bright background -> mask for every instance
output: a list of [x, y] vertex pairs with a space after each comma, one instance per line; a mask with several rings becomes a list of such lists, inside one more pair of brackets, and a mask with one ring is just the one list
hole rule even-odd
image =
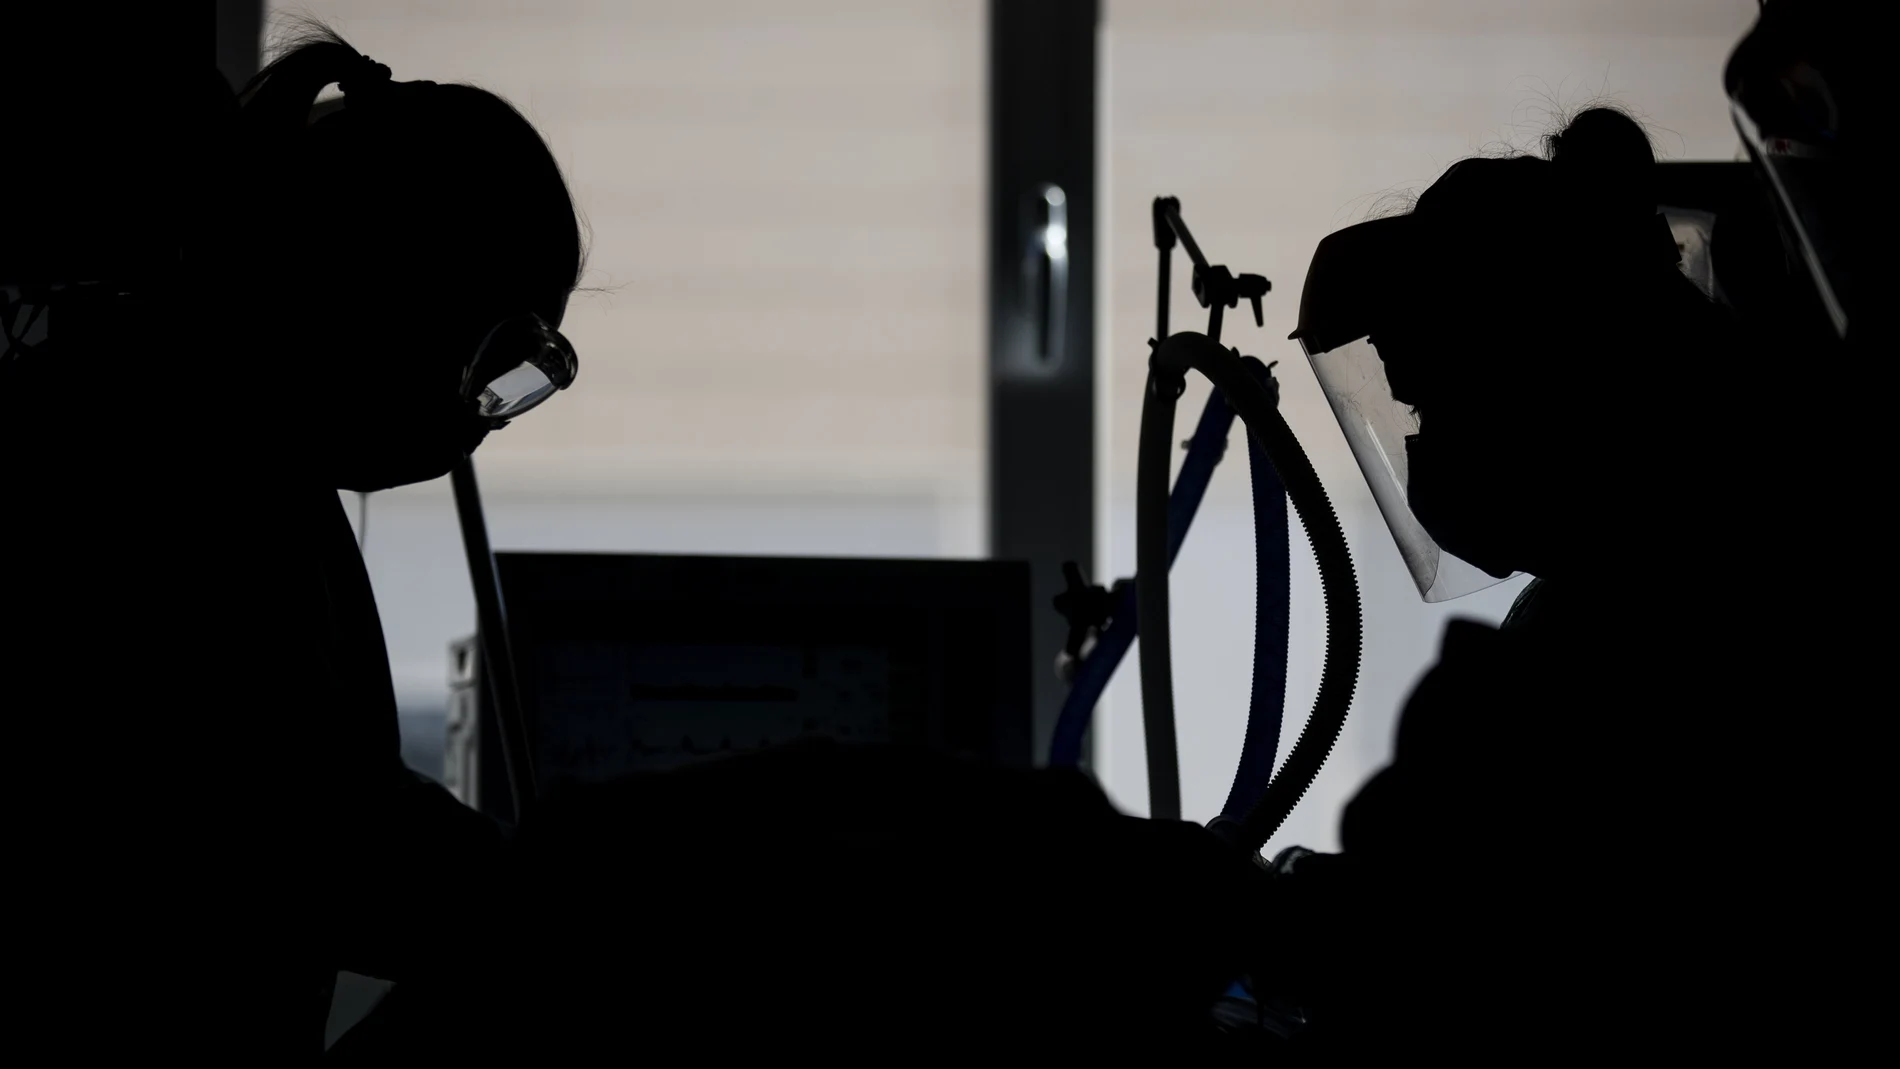
[[[477, 457], [496, 548], [894, 556], [977, 556], [985, 552], [985, 4], [977, 0], [539, 0], [533, 4], [434, 0], [305, 0], [280, 8], [319, 16], [402, 78], [476, 82], [514, 101], [547, 135], [593, 231], [588, 292], [576, 296], [565, 328], [584, 358], [578, 387], [492, 439]], [[1108, 0], [1101, 38], [1100, 491], [1102, 572], [1132, 575], [1135, 434], [1155, 281], [1147, 208], [1153, 195], [1176, 194], [1210, 258], [1272, 279], [1266, 331], [1231, 315], [1226, 340], [1279, 365], [1285, 410], [1340, 509], [1366, 599], [1365, 677], [1336, 756], [1276, 842], [1334, 848], [1339, 806], [1387, 754], [1396, 708], [1427, 664], [1448, 615], [1500, 619], [1519, 583], [1436, 608], [1421, 604], [1296, 345], [1286, 341], [1311, 249], [1325, 233], [1366, 217], [1385, 196], [1419, 191], [1458, 157], [1534, 145], [1565, 112], [1607, 98], [1647, 120], [1665, 159], [1732, 159], [1738, 148], [1720, 86], [1722, 64], [1756, 12], [1752, 0], [1438, 0], [1427, 2]], [[1237, 449], [1217, 477], [1174, 574], [1176, 688], [1186, 816], [1207, 820], [1223, 801], [1244, 722], [1250, 667], [1253, 567], [1245, 462]], [[412, 764], [438, 769], [449, 641], [472, 632], [474, 613], [446, 481], [372, 496], [365, 552], [384, 618]], [[1137, 673], [1132, 653], [1098, 716], [1097, 769], [1111, 795], [1132, 813], [1146, 811]], [[1289, 739], [1317, 684], [1322, 624], [1316, 577], [1296, 539]], [[1176, 326], [1202, 326], [1177, 257]], [[1197, 382], [1181, 404], [1183, 429], [1206, 395]]]

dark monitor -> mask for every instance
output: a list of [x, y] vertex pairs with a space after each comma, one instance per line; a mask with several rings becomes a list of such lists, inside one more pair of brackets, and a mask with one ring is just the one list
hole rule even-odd
[[[594, 781], [665, 770], [690, 762], [814, 736], [850, 741], [908, 743], [1024, 768], [1031, 763], [1030, 577], [1025, 562], [867, 559], [806, 559], [499, 552], [497, 559], [527, 724], [543, 789], [565, 781]], [[482, 809], [506, 794], [498, 753], [484, 745]]]

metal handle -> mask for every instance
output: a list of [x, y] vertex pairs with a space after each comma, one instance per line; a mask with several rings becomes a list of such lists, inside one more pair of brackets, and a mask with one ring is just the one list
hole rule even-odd
[[1043, 183], [1032, 202], [1034, 221], [1025, 259], [1025, 280], [1030, 289], [1027, 302], [1034, 311], [1036, 326], [1036, 359], [1043, 368], [1052, 369], [1060, 364], [1065, 353], [1069, 282], [1068, 229], [1067, 196], [1060, 186]]

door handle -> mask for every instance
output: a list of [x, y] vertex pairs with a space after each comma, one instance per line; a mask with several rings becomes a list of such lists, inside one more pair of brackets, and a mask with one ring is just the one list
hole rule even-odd
[[1026, 301], [1034, 326], [1034, 363], [1042, 370], [1051, 371], [1060, 365], [1065, 354], [1069, 282], [1068, 227], [1068, 207], [1066, 193], [1057, 185], [1044, 182], [1030, 199], [1028, 238], [1024, 266]]

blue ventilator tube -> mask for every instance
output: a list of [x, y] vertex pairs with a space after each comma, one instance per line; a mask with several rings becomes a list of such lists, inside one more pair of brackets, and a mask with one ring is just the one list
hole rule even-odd
[[[1257, 587], [1255, 637], [1249, 717], [1239, 765], [1221, 816], [1238, 823], [1265, 793], [1272, 778], [1283, 723], [1290, 624], [1290, 555], [1288, 506], [1285, 487], [1255, 436], [1246, 434], [1253, 491]], [[1255, 367], [1256, 361], [1248, 361], [1249, 370], [1264, 371]]]
[[[1050, 761], [1052, 767], [1075, 767], [1080, 765], [1083, 741], [1095, 707], [1114, 672], [1132, 644], [1137, 632], [1136, 596], [1132, 582], [1121, 589], [1108, 627], [1100, 634], [1093, 649], [1083, 661], [1060, 714], [1053, 738]], [[1171, 562], [1177, 555], [1225, 448], [1235, 413], [1218, 390], [1210, 392], [1169, 499], [1169, 549]]]
[[[1253, 682], [1247, 731], [1238, 774], [1222, 814], [1240, 816], [1261, 796], [1272, 776], [1283, 712], [1290, 602], [1287, 504], [1283, 483], [1251, 434], [1247, 435], [1253, 488], [1258, 591]], [[1082, 664], [1059, 716], [1051, 748], [1051, 767], [1077, 767], [1081, 761], [1083, 741], [1097, 702], [1137, 635], [1136, 586], [1129, 582], [1120, 591], [1111, 620]], [[1169, 497], [1169, 558], [1171, 563], [1179, 552], [1217, 466], [1223, 456], [1235, 416], [1220, 390], [1213, 390], [1206, 403]], [[1247, 368], [1264, 381], [1271, 381], [1267, 367], [1254, 358], [1245, 358]]]

